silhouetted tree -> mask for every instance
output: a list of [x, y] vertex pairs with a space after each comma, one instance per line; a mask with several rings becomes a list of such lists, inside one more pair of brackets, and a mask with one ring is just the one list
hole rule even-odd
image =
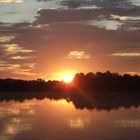
[[91, 72], [86, 74], [82, 73], [77, 73], [74, 78], [73, 83], [72, 85], [67, 86], [64, 82], [60, 81], [50, 81], [50, 80], [46, 82], [46, 81], [42, 79], [32, 80], [26, 81], [28, 80], [24, 80], [16, 79], [18, 80], [7, 78], [9, 79], [0, 79], [0, 91], [60, 91], [62, 92], [67, 90], [74, 91], [79, 91], [79, 90], [91, 92], [98, 91], [103, 91], [105, 95], [105, 92], [114, 92], [112, 91], [118, 92], [116, 91], [138, 92], [140, 91], [140, 76], [136, 75], [133, 76], [128, 74], [120, 75], [117, 73], [112, 73], [109, 71], [105, 71], [107, 72], [98, 72], [95, 74]]

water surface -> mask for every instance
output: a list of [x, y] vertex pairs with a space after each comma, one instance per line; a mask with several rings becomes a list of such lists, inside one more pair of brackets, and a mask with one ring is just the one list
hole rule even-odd
[[76, 109], [73, 103], [65, 100], [54, 100], [44, 99], [40, 100], [35, 99], [25, 100], [23, 102], [13, 101], [15, 100], [7, 101], [0, 101], [0, 140], [59, 140], [57, 139], [64, 140], [140, 140], [140, 107], [135, 108], [133, 106], [128, 109], [122, 107], [115, 109], [109, 111], [104, 109], [94, 109], [90, 110], [86, 109]]

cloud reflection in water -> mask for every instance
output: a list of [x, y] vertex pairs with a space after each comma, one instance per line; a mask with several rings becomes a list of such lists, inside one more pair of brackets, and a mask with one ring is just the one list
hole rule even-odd
[[[140, 107], [136, 108], [132, 107], [133, 108], [126, 109], [122, 107], [116, 110], [112, 110], [109, 112], [106, 110], [98, 110], [94, 109], [93, 111], [87, 109], [79, 110], [81, 109], [76, 109], [72, 102], [68, 102], [65, 100], [60, 100], [54, 101], [56, 100], [43, 99], [41, 100], [34, 99], [30, 100], [26, 100], [22, 102], [8, 101], [7, 103], [6, 101], [0, 102], [0, 140], [41, 140], [45, 139], [54, 140], [59, 139], [66, 140], [64, 139], [71, 140], [69, 139], [78, 140], [76, 139], [85, 140], [90, 140], [94, 138], [96, 140], [100, 140], [104, 138], [107, 139], [113, 139], [116, 137], [120, 139], [125, 136], [125, 140], [130, 140], [130, 136], [135, 135], [139, 136], [140, 123], [139, 124], [140, 117], [139, 119]], [[139, 137], [135, 139], [138, 140]], [[103, 129], [106, 128], [106, 131]]]

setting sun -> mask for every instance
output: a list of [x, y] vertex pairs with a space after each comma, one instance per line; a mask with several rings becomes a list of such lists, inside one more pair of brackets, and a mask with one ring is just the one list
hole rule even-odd
[[71, 83], [74, 77], [74, 76], [70, 74], [67, 74], [63, 76], [62, 80], [66, 83]]

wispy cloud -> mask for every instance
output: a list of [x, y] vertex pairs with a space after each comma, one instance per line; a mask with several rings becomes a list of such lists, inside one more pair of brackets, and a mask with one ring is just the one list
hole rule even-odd
[[15, 38], [13, 37], [15, 36], [10, 35], [8, 36], [4, 35], [0, 35], [0, 43], [4, 43], [9, 41]]
[[103, 28], [107, 30], [117, 30], [119, 28], [121, 28], [119, 27], [123, 24], [119, 21], [115, 20], [109, 20], [103, 19], [105, 20], [101, 19], [103, 20], [89, 20], [83, 23], [86, 25], [97, 26], [99, 28]]
[[18, 75], [24, 75], [28, 76], [26, 75], [31, 76], [36, 75], [36, 73], [34, 71], [36, 67], [35, 68], [36, 64], [37, 63], [31, 63], [17, 64], [13, 64], [4, 62], [0, 62], [0, 71], [3, 71]]
[[90, 59], [90, 55], [83, 51], [73, 51], [69, 52], [69, 54], [67, 56], [68, 59]]
[[17, 60], [22, 60], [31, 59], [35, 57], [33, 56], [23, 56], [17, 55], [19, 56], [12, 56], [8, 59]]
[[34, 52], [34, 50], [26, 49], [22, 47], [21, 47], [17, 44], [7, 44], [3, 45], [3, 48], [5, 52], [5, 54], [10, 55], [18, 53], [29, 53]]
[[35, 58], [35, 56], [22, 56], [18, 55], [16, 56], [12, 56], [8, 59], [17, 60], [26, 60]]
[[25, 0], [0, 0], [0, 3], [21, 3]]
[[111, 56], [126, 57], [140, 57], [140, 52], [116, 52], [118, 53], [113, 53]]
[[128, 17], [126, 16], [121, 16], [112, 14], [111, 16], [114, 20], [115, 19], [123, 21], [128, 19]]

